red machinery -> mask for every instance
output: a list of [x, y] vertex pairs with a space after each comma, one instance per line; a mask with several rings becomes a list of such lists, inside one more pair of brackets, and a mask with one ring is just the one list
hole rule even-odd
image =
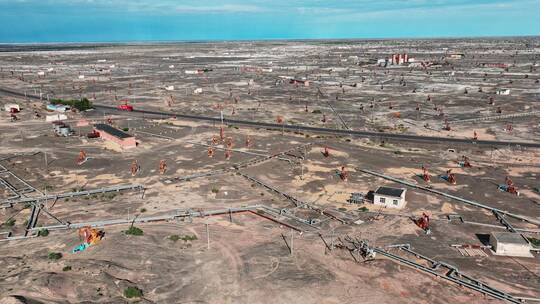
[[78, 157], [77, 162], [78, 165], [81, 165], [88, 160], [88, 159], [87, 155], [84, 150], [81, 150]]
[[100, 133], [98, 131], [94, 130], [92, 132], [88, 133], [87, 134], [87, 138], [98, 138], [100, 137]]
[[327, 115], [323, 114], [323, 117], [321, 121], [324, 123], [326, 123], [327, 119], [326, 120], [326, 116]]
[[325, 146], [323, 151], [321, 152], [324, 157], [329, 157], [330, 155], [328, 147]]
[[284, 123], [284, 119], [283, 116], [277, 116], [276, 118], [276, 122], [280, 124], [283, 124]]
[[207, 151], [208, 157], [212, 158], [214, 155], [214, 148], [212, 147], [208, 147], [208, 153]]
[[450, 168], [448, 171], [447, 169], [446, 175], [443, 175], [442, 178], [451, 184], [456, 184], [457, 182], [455, 176], [455, 174], [450, 171], [452, 171]]
[[233, 141], [232, 137], [227, 137], [227, 138], [225, 142], [227, 148], [230, 149], [231, 149], [233, 145]]
[[224, 138], [224, 128], [222, 125], [220, 128], [220, 139], [223, 140]]
[[505, 184], [503, 185], [499, 185], [499, 190], [503, 191], [513, 194], [520, 196], [516, 186], [514, 184], [510, 177], [506, 176], [505, 179]]
[[450, 131], [451, 129], [450, 125], [449, 124], [447, 119], [445, 119], [443, 130]]
[[430, 234], [431, 233], [430, 226], [430, 218], [424, 211], [422, 215], [420, 218], [414, 219], [413, 220], [416, 225], [422, 229], [423, 229], [426, 234]]
[[473, 134], [473, 138], [474, 140], [478, 140], [478, 135], [476, 131], [474, 129]]
[[134, 110], [133, 106], [126, 103], [126, 104], [119, 105], [117, 108], [122, 111], [130, 111], [130, 112]]
[[174, 98], [173, 95], [172, 96], [171, 94], [167, 100], [167, 106], [170, 107], [171, 107], [174, 102]]
[[462, 157], [462, 161], [458, 162], [461, 168], [462, 167], [467, 168], [471, 168], [472, 166], [470, 162], [468, 157], [464, 155]]
[[345, 166], [342, 166], [340, 171], [339, 176], [343, 181], [347, 181], [349, 177], [349, 173], [346, 171]]
[[230, 159], [232, 155], [232, 151], [229, 149], [227, 149], [225, 153], [225, 157], [227, 161], [228, 160]]
[[425, 168], [422, 164], [422, 167], [423, 173], [420, 175], [425, 182], [430, 182], [431, 178], [431, 177], [427, 169], [428, 168]]
[[104, 232], [90, 227], [83, 227], [78, 230], [79, 236], [80, 237], [82, 238], [84, 242], [90, 245], [96, 244], [98, 242], [103, 238], [104, 234]]
[[505, 130], [508, 132], [512, 132], [513, 128], [513, 126], [510, 122], [508, 125], [507, 123]]
[[252, 141], [250, 136], [248, 135], [247, 134], [245, 142], [245, 146], [246, 148], [250, 148], [252, 144]]
[[135, 176], [140, 170], [140, 166], [137, 161], [138, 160], [133, 160], [131, 165], [130, 169], [132, 176]]
[[164, 174], [166, 172], [167, 168], [166, 161], [164, 160], [160, 160], [159, 168], [160, 174]]

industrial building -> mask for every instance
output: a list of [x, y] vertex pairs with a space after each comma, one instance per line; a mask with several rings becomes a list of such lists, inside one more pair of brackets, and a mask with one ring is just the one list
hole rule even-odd
[[528, 241], [519, 233], [503, 232], [492, 232], [489, 238], [489, 242], [495, 255], [507, 256], [524, 257], [533, 257], [530, 251], [532, 247]]
[[54, 131], [57, 136], [62, 136], [67, 137], [73, 135], [74, 133], [70, 126], [60, 121], [54, 121], [53, 123], [53, 127]]
[[7, 104], [3, 106], [6, 112], [8, 112], [15, 113], [20, 112], [20, 106], [17, 104]]
[[406, 204], [405, 196], [406, 194], [406, 189], [402, 188], [383, 187], [379, 187], [374, 193], [374, 197], [373, 202], [375, 205], [379, 205], [384, 206], [388, 208], [394, 208], [399, 209], [403, 208]]
[[98, 132], [101, 138], [105, 140], [111, 141], [117, 144], [121, 147], [127, 149], [136, 147], [137, 143], [135, 137], [124, 132], [109, 125], [105, 124], [94, 124], [94, 131]]

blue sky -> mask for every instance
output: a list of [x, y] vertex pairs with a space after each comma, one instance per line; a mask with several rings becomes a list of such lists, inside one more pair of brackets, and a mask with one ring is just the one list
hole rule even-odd
[[338, 38], [384, 38], [540, 35], [540, 0], [338, 0], [160, 0], [0, 0], [0, 43], [31, 42], [84, 42], [107, 41], [171, 40], [299, 39]]

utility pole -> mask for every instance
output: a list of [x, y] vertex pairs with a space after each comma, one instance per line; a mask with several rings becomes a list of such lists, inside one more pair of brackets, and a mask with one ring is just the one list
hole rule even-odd
[[45, 150], [44, 152], [45, 167], [45, 171], [47, 174], [48, 168], [47, 152]]
[[205, 223], [206, 227], [207, 244], [207, 249], [210, 250], [210, 239], [209, 228], [209, 224], [207, 223]]
[[290, 253], [292, 257], [294, 255], [293, 242], [294, 232], [291, 228], [291, 236], [290, 249]]
[[334, 235], [335, 229], [336, 228], [332, 229], [331, 241], [330, 250], [333, 250], [334, 248]]

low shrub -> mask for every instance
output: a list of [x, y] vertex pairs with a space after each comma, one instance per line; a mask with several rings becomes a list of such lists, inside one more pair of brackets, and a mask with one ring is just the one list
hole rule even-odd
[[129, 298], [137, 298], [142, 297], [143, 293], [142, 290], [135, 286], [129, 286], [131, 287], [127, 287], [124, 291], [124, 297]]
[[57, 260], [61, 259], [63, 255], [61, 254], [63, 253], [55, 252], [50, 252], [48, 255], [48, 259], [51, 260]]
[[140, 236], [144, 234], [142, 229], [139, 228], [134, 226], [132, 226], [127, 230], [125, 232], [126, 235], [131, 235]]

